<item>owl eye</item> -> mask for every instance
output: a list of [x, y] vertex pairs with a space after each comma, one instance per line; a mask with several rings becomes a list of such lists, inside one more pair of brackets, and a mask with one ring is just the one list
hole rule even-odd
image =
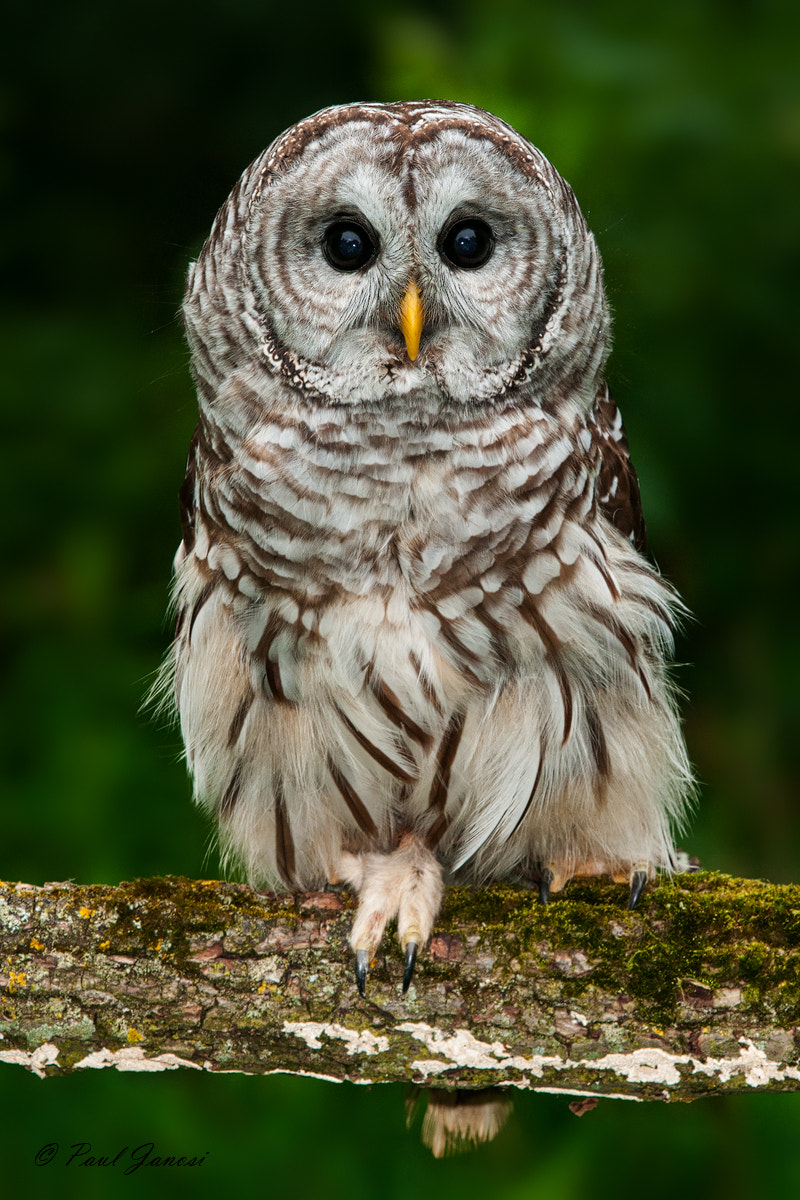
[[463, 269], [474, 269], [482, 266], [489, 260], [494, 248], [494, 240], [491, 228], [480, 219], [468, 218], [457, 222], [446, 231], [440, 243], [440, 253], [452, 264]]
[[360, 269], [370, 261], [376, 252], [376, 244], [368, 231], [358, 222], [351, 220], [341, 220], [330, 225], [325, 232], [322, 245], [323, 252], [327, 260], [336, 270], [348, 272]]

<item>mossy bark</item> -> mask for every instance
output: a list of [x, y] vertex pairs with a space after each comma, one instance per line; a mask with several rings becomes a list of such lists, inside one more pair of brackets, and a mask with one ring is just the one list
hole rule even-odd
[[682, 1099], [723, 1092], [800, 1089], [800, 888], [700, 874], [674, 878], [646, 891], [635, 913], [625, 911], [623, 888], [596, 880], [575, 882], [543, 908], [531, 892], [506, 886], [449, 890], [430, 947], [420, 957], [411, 990], [401, 996], [401, 950], [389, 936], [370, 972], [366, 1001], [357, 994], [347, 938], [354, 908], [350, 897], [332, 893], [297, 895], [259, 894], [242, 885], [167, 877], [106, 886], [0, 884], [0, 1061], [20, 1063], [42, 1075], [109, 1065], [129, 1070], [161, 1070], [180, 1066], [252, 1073], [291, 1072], [364, 1082], [427, 1082], [439, 1088], [478, 1088], [499, 1085], [641, 1099]]

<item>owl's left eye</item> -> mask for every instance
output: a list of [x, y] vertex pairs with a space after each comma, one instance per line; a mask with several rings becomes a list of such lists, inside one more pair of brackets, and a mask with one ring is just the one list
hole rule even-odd
[[360, 269], [370, 261], [376, 252], [376, 244], [369, 232], [355, 220], [340, 220], [330, 225], [325, 232], [322, 244], [323, 252], [327, 260], [336, 270], [348, 272]]
[[491, 256], [494, 248], [494, 239], [491, 228], [482, 220], [475, 218], [461, 219], [445, 230], [439, 244], [440, 253], [453, 265], [463, 269], [473, 269], [483, 266]]

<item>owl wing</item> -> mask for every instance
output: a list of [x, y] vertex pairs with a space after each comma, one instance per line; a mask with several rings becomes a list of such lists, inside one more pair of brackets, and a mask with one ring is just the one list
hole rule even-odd
[[605, 386], [598, 393], [590, 418], [599, 450], [600, 466], [597, 484], [598, 505], [603, 514], [643, 555], [647, 550], [646, 527], [642, 510], [638, 477], [630, 458], [629, 446], [619, 410]]
[[179, 509], [184, 553], [191, 551], [194, 545], [196, 536], [195, 525], [195, 489], [197, 470], [197, 455], [200, 432], [200, 423], [198, 422], [191, 440], [188, 453], [185, 477], [179, 492]]

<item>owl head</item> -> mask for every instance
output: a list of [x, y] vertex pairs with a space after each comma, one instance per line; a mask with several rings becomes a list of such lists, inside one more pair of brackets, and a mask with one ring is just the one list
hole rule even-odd
[[538, 150], [499, 118], [469, 105], [438, 101], [388, 104], [354, 104], [325, 109], [287, 130], [245, 171], [217, 217], [210, 236], [190, 271], [184, 313], [202, 405], [242, 386], [268, 400], [276, 374], [307, 402], [355, 405], [421, 395], [445, 405], [491, 405], [503, 401], [589, 409], [606, 356], [609, 324], [598, 251], [570, 188]]

